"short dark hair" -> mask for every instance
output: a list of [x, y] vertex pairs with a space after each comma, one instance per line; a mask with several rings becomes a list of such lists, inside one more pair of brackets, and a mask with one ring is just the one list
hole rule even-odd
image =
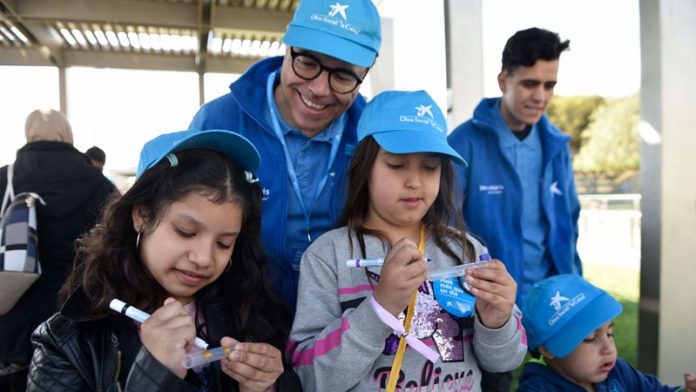
[[559, 34], [543, 29], [535, 27], [519, 31], [509, 38], [504, 48], [502, 55], [502, 71], [510, 74], [517, 68], [521, 66], [532, 67], [539, 59], [549, 61], [555, 60], [559, 59], [561, 53], [569, 48], [569, 40], [561, 41]]
[[94, 146], [85, 151], [85, 154], [89, 159], [97, 161], [103, 163], [105, 163], [106, 157], [105, 152], [100, 148], [96, 146]]

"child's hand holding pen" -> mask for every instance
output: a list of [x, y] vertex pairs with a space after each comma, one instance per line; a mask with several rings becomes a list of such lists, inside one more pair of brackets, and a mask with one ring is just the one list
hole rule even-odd
[[427, 264], [417, 245], [412, 241], [404, 238], [396, 242], [385, 258], [381, 271], [380, 279], [375, 289], [374, 298], [381, 306], [394, 316], [398, 316], [407, 306], [411, 296], [426, 279], [427, 271]]
[[196, 330], [193, 320], [186, 312], [183, 306], [173, 298], [167, 298], [162, 307], [158, 309], [142, 323], [140, 330], [142, 344], [157, 360], [182, 379], [186, 376], [186, 369], [182, 366], [183, 359], [186, 354], [186, 348], [196, 337]]
[[477, 300], [475, 306], [476, 310], [480, 316], [482, 324], [488, 328], [494, 329], [502, 327], [510, 317], [515, 303], [516, 298], [517, 284], [508, 272], [504, 264], [499, 260], [494, 259], [489, 261], [485, 267], [481, 268], [471, 268], [466, 271], [465, 279], [472, 287], [471, 293], [476, 296]]
[[269, 344], [264, 343], [239, 342], [234, 339], [227, 337], [223, 337], [220, 342], [221, 346], [226, 347], [234, 346], [233, 351], [225, 358], [221, 362], [221, 369], [230, 377], [238, 382], [240, 392], [260, 392], [268, 390], [273, 385], [284, 370], [282, 362], [282, 356], [280, 350]]

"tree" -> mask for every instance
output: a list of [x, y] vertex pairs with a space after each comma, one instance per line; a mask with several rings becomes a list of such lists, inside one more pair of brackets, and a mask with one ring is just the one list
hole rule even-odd
[[569, 97], [555, 96], [550, 104], [548, 108], [547, 114], [552, 123], [559, 127], [563, 132], [572, 136], [570, 143], [571, 150], [574, 156], [581, 148], [583, 140], [582, 135], [590, 123], [592, 114], [600, 107], [605, 104], [605, 98], [598, 96], [571, 96]]
[[639, 94], [608, 101], [602, 107], [598, 108], [592, 117], [592, 122], [582, 134], [582, 147], [574, 159], [574, 169], [579, 172], [592, 172], [615, 173], [638, 169], [640, 160], [640, 141], [637, 129], [640, 113], [640, 107]]

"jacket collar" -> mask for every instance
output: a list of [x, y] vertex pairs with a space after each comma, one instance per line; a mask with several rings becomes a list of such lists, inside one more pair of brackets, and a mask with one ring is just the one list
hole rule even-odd
[[29, 151], [47, 150], [58, 151], [72, 151], [79, 152], [73, 145], [65, 142], [51, 141], [36, 141], [25, 144], [18, 152]]
[[[541, 140], [544, 154], [544, 162], [547, 162], [559, 152], [565, 149], [571, 137], [561, 132], [556, 126], [551, 123], [546, 114], [543, 114], [539, 122], [535, 124]], [[500, 137], [496, 130], [496, 120], [491, 114], [492, 108], [500, 106], [500, 97], [496, 98], [484, 98], [475, 109], [474, 114], [473, 123], [480, 128], [493, 134], [500, 142]]]
[[81, 322], [92, 321], [93, 319], [90, 311], [92, 307], [91, 302], [80, 286], [73, 291], [65, 303], [64, 303], [59, 312], [63, 317], [76, 322]]

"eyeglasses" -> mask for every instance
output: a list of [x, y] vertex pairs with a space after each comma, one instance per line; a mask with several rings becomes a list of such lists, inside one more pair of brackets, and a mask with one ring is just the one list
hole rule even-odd
[[337, 68], [331, 68], [324, 65], [315, 57], [307, 53], [296, 52], [292, 46], [291, 48], [292, 66], [293, 70], [297, 76], [305, 80], [312, 80], [316, 78], [325, 70], [328, 72], [329, 77], [328, 79], [331, 90], [340, 94], [344, 94], [352, 92], [364, 80], [348, 70]]

